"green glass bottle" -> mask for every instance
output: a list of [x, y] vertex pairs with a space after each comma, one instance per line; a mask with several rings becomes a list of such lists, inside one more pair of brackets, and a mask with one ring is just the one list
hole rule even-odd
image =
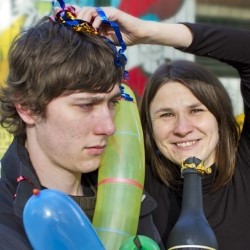
[[184, 180], [183, 184], [183, 188], [182, 207], [180, 216], [177, 222], [171, 232], [168, 239], [167, 248], [169, 250], [197, 250], [201, 249], [212, 250], [217, 250], [218, 246], [217, 241], [215, 235], [206, 218], [204, 214], [203, 208], [202, 191], [202, 177], [205, 172], [211, 173], [211, 168], [205, 168], [203, 163], [199, 158], [191, 157], [182, 162], [181, 174]]

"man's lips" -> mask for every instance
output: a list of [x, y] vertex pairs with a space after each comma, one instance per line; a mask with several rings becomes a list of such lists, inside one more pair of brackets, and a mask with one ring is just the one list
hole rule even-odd
[[106, 147], [106, 145], [100, 146], [101, 145], [97, 145], [88, 147], [84, 148], [91, 154], [94, 154], [98, 155], [103, 154], [104, 151]]

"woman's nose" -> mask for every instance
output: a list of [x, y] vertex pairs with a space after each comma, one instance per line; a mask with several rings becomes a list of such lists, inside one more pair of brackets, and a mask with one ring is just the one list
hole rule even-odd
[[193, 124], [191, 120], [185, 115], [178, 115], [175, 123], [174, 130], [173, 129], [174, 134], [181, 135], [179, 136], [184, 136], [189, 133], [193, 131]]

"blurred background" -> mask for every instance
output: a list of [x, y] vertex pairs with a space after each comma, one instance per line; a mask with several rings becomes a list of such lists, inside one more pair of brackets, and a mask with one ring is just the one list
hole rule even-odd
[[[163, 22], [198, 22], [219, 24], [234, 27], [250, 29], [250, 0], [136, 0], [64, 0], [68, 4], [76, 4], [82, 6], [107, 6], [111, 5], [127, 12], [135, 16], [148, 20], [155, 20]], [[153, 45], [137, 45], [129, 48], [126, 51], [128, 59], [127, 69], [130, 77], [128, 83], [134, 91], [139, 101], [143, 91], [147, 80], [152, 73], [162, 62], [174, 59], [187, 59], [196, 61], [208, 67], [218, 75], [228, 91], [231, 97], [233, 103], [235, 115], [240, 124], [244, 118], [242, 103], [239, 86], [239, 79], [237, 74], [233, 69], [228, 66], [209, 58], [197, 57], [177, 51], [173, 49], [165, 47]], [[32, 25], [37, 19], [43, 15], [49, 15], [51, 11], [52, 0], [0, 0], [0, 7], [0, 84], [4, 84], [8, 71], [8, 65], [7, 58], [9, 46], [13, 38], [17, 35], [19, 31]], [[12, 137], [0, 128], [0, 159], [11, 141]]]

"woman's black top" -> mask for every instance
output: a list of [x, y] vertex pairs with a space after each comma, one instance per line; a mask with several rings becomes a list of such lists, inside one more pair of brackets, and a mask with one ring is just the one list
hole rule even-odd
[[[193, 34], [194, 38], [192, 44], [184, 51], [198, 55], [217, 59], [232, 66], [238, 71], [241, 82], [241, 89], [244, 102], [244, 106], [245, 120], [239, 143], [237, 154], [237, 160], [235, 172], [230, 182], [218, 191], [213, 193], [210, 190], [216, 174], [216, 167], [214, 166], [213, 174], [206, 176], [203, 181], [203, 202], [205, 214], [216, 235], [219, 246], [219, 250], [243, 250], [250, 249], [250, 30], [243, 30], [204, 24], [194, 24], [184, 23], [189, 27]], [[153, 221], [160, 234], [163, 244], [166, 245], [169, 233], [179, 217], [181, 208], [181, 200], [182, 188], [180, 187], [178, 191], [171, 190], [154, 177], [150, 166], [147, 168], [145, 188], [150, 195], [157, 201], [157, 207], [153, 213]], [[143, 228], [140, 233], [143, 233]]]

